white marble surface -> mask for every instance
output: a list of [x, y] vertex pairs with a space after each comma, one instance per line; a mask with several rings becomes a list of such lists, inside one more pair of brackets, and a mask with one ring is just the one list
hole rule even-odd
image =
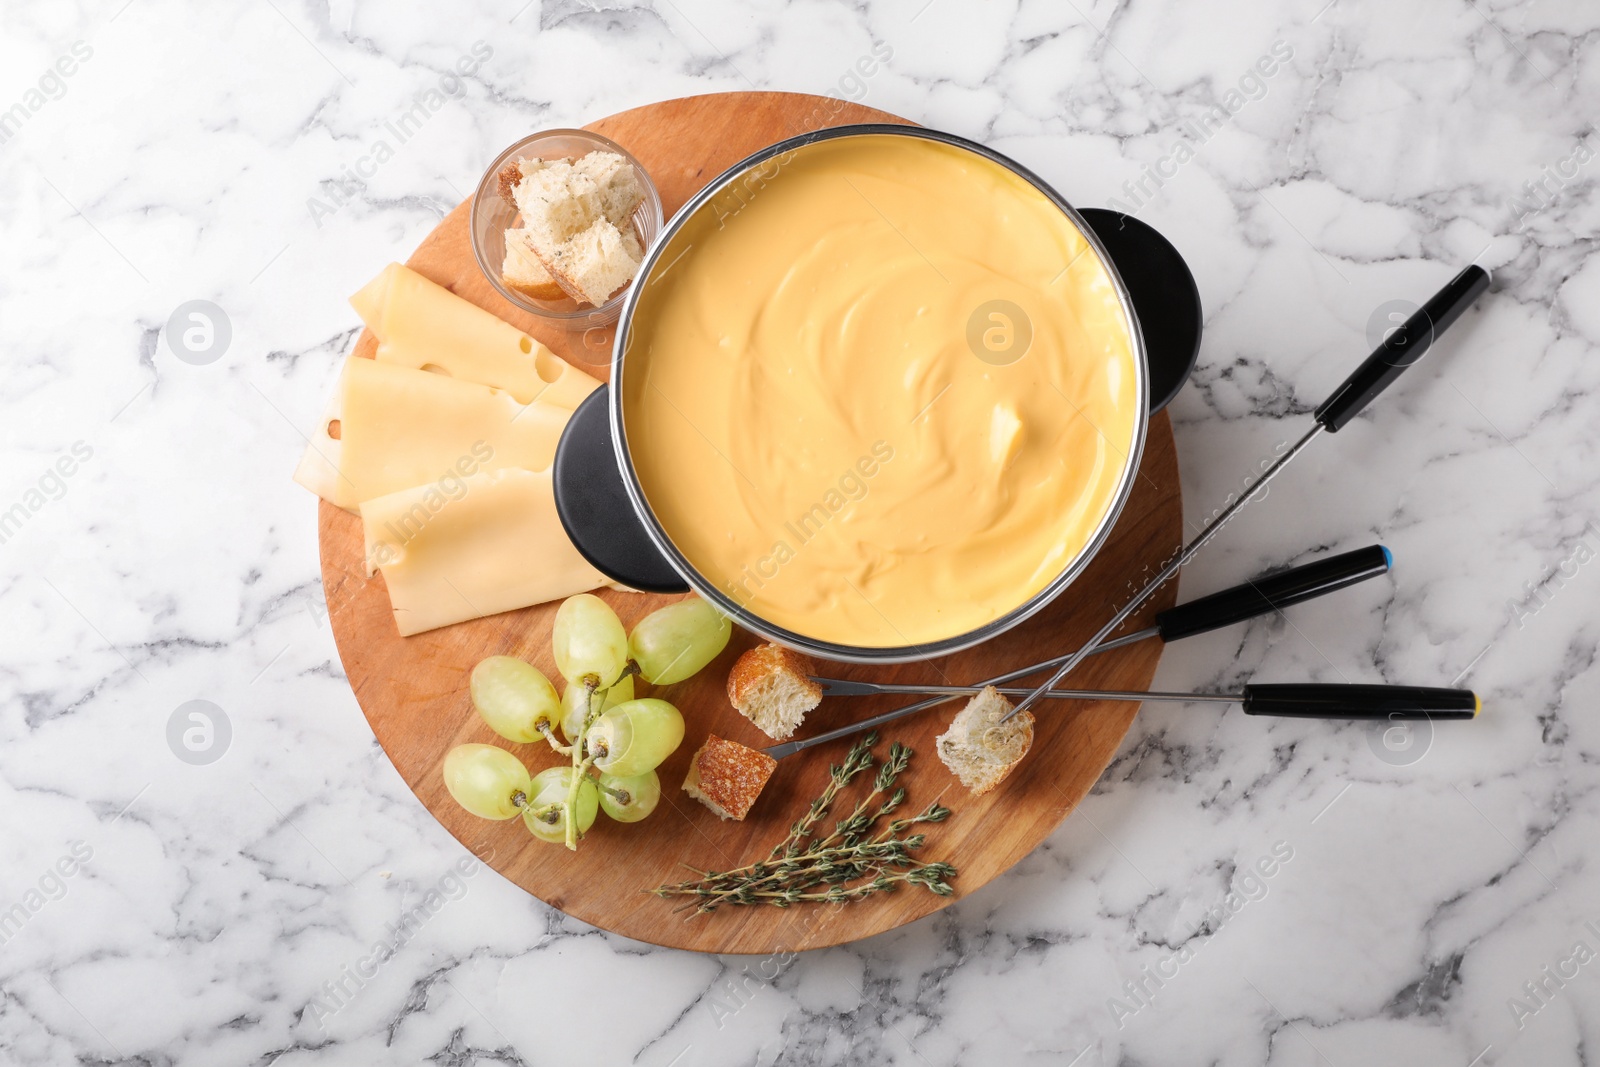
[[[24, 506], [0, 548], [0, 910], [23, 905], [0, 950], [0, 1060], [7, 1063], [868, 1064], [1580, 1064], [1594, 1061], [1600, 1026], [1600, 916], [1599, 565], [1600, 269], [1589, 255], [1600, 219], [1585, 139], [1600, 103], [1600, 9], [1579, 0], [1140, 2], [701, 3], [474, 0], [428, 5], [21, 0], [0, 11], [0, 110], [22, 104], [20, 131], [0, 144], [1, 510]], [[1363, 727], [1253, 719], [1204, 704], [1146, 711], [1088, 802], [1017, 869], [937, 917], [859, 944], [784, 961], [705, 957], [644, 947], [570, 921], [484, 869], [451, 877], [464, 854], [413, 799], [375, 743], [344, 681], [320, 602], [313, 501], [287, 477], [357, 323], [344, 298], [386, 260], [405, 257], [505, 142], [677, 94], [759, 87], [845, 94], [1013, 153], [1081, 205], [1105, 205], [1280, 42], [1291, 57], [1138, 210], [1179, 245], [1198, 275], [1208, 321], [1197, 378], [1173, 406], [1189, 519], [1206, 517], [1364, 354], [1371, 316], [1389, 299], [1419, 300], [1473, 258], [1496, 270], [1496, 291], [1362, 420], [1308, 455], [1185, 573], [1190, 596], [1285, 562], [1382, 539], [1397, 555], [1393, 575], [1279, 620], [1173, 645], [1156, 680], [1164, 688], [1304, 678], [1471, 684], [1490, 706], [1477, 724], [1440, 726], [1421, 759], [1381, 759]], [[363, 186], [338, 191], [394, 118], [480, 40], [494, 53]], [[213, 300], [231, 320], [231, 346], [207, 366], [176, 360], [162, 330], [175, 307]], [[220, 761], [192, 767], [168, 750], [168, 717], [194, 698], [223, 708], [233, 735]], [[331, 1015], [333, 984], [433, 888], [448, 899]], [[1204, 919], [1273, 848], [1293, 854], [1223, 919]], [[1170, 975], [1148, 1004], [1123, 991], [1148, 969]], [[847, 73], [876, 43], [894, 54], [869, 80]], [[1576, 975], [1535, 1000], [1523, 988], [1547, 967]], [[1523, 184], [1557, 171], [1534, 211]], [[70, 78], [45, 76], [82, 41]], [[70, 478], [46, 473], [78, 444]]]

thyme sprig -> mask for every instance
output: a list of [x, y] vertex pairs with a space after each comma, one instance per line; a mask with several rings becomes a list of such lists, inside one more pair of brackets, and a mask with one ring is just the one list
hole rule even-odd
[[817, 822], [828, 813], [839, 791], [845, 787], [858, 775], [874, 765], [870, 750], [877, 740], [877, 732], [870, 732], [851, 747], [843, 764], [830, 766], [830, 782], [821, 795], [812, 801], [806, 814], [792, 826], [788, 837], [773, 848], [770, 858], [775, 859], [781, 855], [795, 855], [812, 833]]
[[[869, 734], [851, 748], [842, 764], [830, 767], [829, 783], [764, 860], [725, 872], [694, 870], [699, 878], [653, 889], [658, 897], [687, 897], [683, 910], [702, 915], [724, 905], [769, 905], [783, 908], [802, 902], [844, 903], [895, 890], [900, 885], [920, 886], [942, 897], [954, 893], [948, 882], [958, 874], [953, 866], [943, 862], [921, 863], [913, 854], [926, 843], [923, 832], [902, 836], [917, 825], [943, 822], [952, 812], [935, 801], [915, 816], [891, 818], [905, 803], [908, 792], [894, 783], [908, 766], [913, 750], [896, 742], [880, 766], [872, 756], [876, 735]], [[852, 780], [876, 766], [872, 787], [823, 838], [818, 828]], [[880, 832], [872, 833], [886, 818], [890, 820]]]

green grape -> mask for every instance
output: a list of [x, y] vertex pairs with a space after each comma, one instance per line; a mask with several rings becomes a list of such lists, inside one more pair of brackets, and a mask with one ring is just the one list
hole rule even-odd
[[[569, 765], [546, 769], [533, 777], [529, 801], [523, 812], [524, 823], [535, 838], [549, 843], [565, 844], [566, 826], [566, 802], [575, 768]], [[592, 778], [586, 776], [579, 788], [575, 807], [578, 832], [587, 831], [595, 821], [599, 805], [599, 791]]]
[[618, 777], [603, 773], [599, 777], [599, 803], [602, 810], [613, 820], [626, 823], [636, 822], [644, 819], [654, 811], [660, 799], [660, 784], [658, 775], [653, 769], [632, 777]]
[[522, 660], [503, 655], [490, 657], [479, 663], [470, 674], [470, 690], [473, 706], [488, 725], [499, 735], [514, 742], [527, 743], [542, 740], [538, 725], [542, 721], [554, 726], [561, 720], [562, 709], [554, 687], [542, 672]]
[[682, 715], [668, 702], [653, 698], [641, 698], [622, 703], [604, 713], [592, 724], [586, 737], [586, 746], [596, 768], [605, 773], [620, 777], [631, 777], [656, 768], [679, 746], [685, 733]]
[[[561, 703], [563, 711], [561, 725], [562, 732], [569, 743], [575, 743], [582, 725], [586, 712], [584, 696], [585, 688], [581, 683], [572, 683], [564, 690]], [[610, 687], [606, 692], [603, 701], [596, 701], [601, 711], [634, 698], [634, 678], [630, 675]]]
[[603, 685], [619, 677], [626, 665], [628, 652], [627, 635], [621, 623], [608, 604], [591, 594], [580, 594], [566, 599], [558, 610], [553, 629], [553, 650], [558, 670], [568, 682], [575, 683], [587, 676], [597, 676]]
[[450, 750], [443, 763], [443, 777], [448, 790], [457, 803], [470, 813], [486, 819], [505, 820], [517, 816], [531, 794], [531, 781], [527, 769], [517, 757], [505, 750], [487, 744], [465, 744]]
[[651, 613], [636, 625], [629, 640], [629, 655], [638, 665], [645, 680], [655, 685], [670, 685], [693, 676], [716, 658], [726, 646], [732, 633], [731, 621], [711, 605], [695, 595]]

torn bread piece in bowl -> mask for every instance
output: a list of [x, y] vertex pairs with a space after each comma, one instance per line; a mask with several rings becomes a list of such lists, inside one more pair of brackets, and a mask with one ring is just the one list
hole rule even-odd
[[571, 129], [547, 131], [521, 140], [501, 153], [488, 167], [472, 200], [470, 226], [474, 255], [483, 274], [506, 299], [526, 310], [582, 329], [616, 322], [623, 296], [639, 270], [645, 251], [662, 228], [663, 214], [659, 194], [642, 165], [621, 146], [598, 134]]

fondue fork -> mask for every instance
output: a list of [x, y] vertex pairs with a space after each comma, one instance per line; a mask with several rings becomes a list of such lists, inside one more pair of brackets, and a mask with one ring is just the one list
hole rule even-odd
[[[1256, 578], [1159, 613], [1151, 626], [1100, 645], [1095, 654], [1155, 637], [1170, 642], [1248, 620], [1340, 590], [1389, 571], [1393, 557], [1387, 548], [1375, 544]], [[779, 745], [765, 750], [776, 759], [802, 749], [862, 731], [950, 701], [965, 693], [978, 691], [982, 685], [1001, 685], [1059, 665], [1076, 653], [1025, 666], [987, 680], [978, 687], [954, 687], [953, 691], [810, 738]], [[940, 687], [889, 685], [871, 682], [813, 677], [827, 695], [871, 695], [903, 692], [932, 693]]]
[[[1098, 654], [1158, 636], [1166, 643], [1218, 629], [1332, 593], [1390, 571], [1393, 556], [1385, 546], [1375, 544], [1276, 572], [1268, 573], [1159, 613], [1151, 626], [1101, 644], [1089, 654]], [[822, 686], [824, 695], [869, 695], [907, 691], [902, 687], [863, 681], [811, 677]], [[1014, 681], [1057, 666], [1071, 658], [1074, 652], [1019, 668], [977, 684], [979, 688]], [[896, 710], [904, 715], [941, 701]], [[887, 720], [869, 719], [870, 726]]]
[[[1476, 717], [1482, 703], [1471, 690], [1444, 688], [1338, 683], [1244, 684], [1238, 693], [1106, 690], [1047, 690], [1043, 698], [1094, 701], [1158, 701], [1240, 703], [1245, 714], [1350, 720], [1421, 719], [1463, 719]], [[888, 693], [969, 696], [984, 691], [982, 686], [886, 684], [879, 689]], [[995, 691], [1006, 696], [1023, 696], [1035, 691], [1026, 687], [1001, 687]], [[865, 724], [851, 724], [850, 731], [861, 729]], [[767, 749], [767, 753], [776, 755], [777, 749]]]
[[[1409, 686], [1335, 683], [1251, 683], [1229, 693], [1107, 690], [1045, 690], [1042, 698], [1090, 701], [1158, 701], [1240, 703], [1245, 714], [1355, 721], [1444, 720], [1475, 718], [1481, 709], [1481, 700], [1471, 690]], [[813, 746], [870, 729], [886, 720], [900, 718], [921, 704], [861, 722], [854, 723], [815, 737], [774, 745], [761, 751], [776, 760]], [[981, 686], [883, 685], [879, 691], [893, 693], [933, 693], [942, 695], [935, 703], [983, 691]], [[1037, 692], [1027, 688], [1002, 688], [997, 691], [1008, 696]]]
[[1125, 606], [1118, 610], [1084, 646], [1061, 662], [1051, 677], [1026, 696], [1004, 717], [1004, 722], [1037, 702], [1087, 656], [1095, 653], [1111, 633], [1204, 546], [1220, 529], [1323, 431], [1337, 433], [1410, 366], [1418, 362], [1438, 336], [1448, 329], [1488, 286], [1491, 278], [1483, 268], [1472, 264], [1458, 274], [1380, 344], [1314, 412], [1314, 426], [1262, 474], [1252, 490], [1233, 502], [1174, 556]]

